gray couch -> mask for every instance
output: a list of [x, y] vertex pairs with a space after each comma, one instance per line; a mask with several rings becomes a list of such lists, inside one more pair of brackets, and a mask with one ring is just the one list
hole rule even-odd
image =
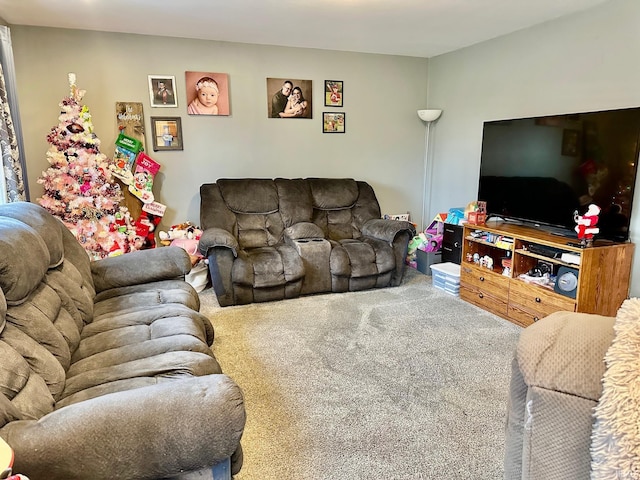
[[590, 479], [591, 459], [590, 449], [595, 407], [598, 403], [602, 392], [602, 379], [606, 369], [604, 358], [613, 339], [615, 318], [589, 314], [568, 312], [557, 312], [522, 330], [512, 367], [506, 436], [505, 480], [586, 480]]
[[210, 349], [214, 332], [207, 318], [198, 313], [199, 295], [183, 280], [191, 265], [187, 253], [176, 246], [143, 251], [91, 262], [85, 251], [60, 221], [35, 204], [23, 202], [0, 206], [0, 435], [15, 451], [15, 471], [36, 479], [116, 479], [205, 478], [211, 478], [212, 466], [231, 460], [231, 470], [239, 471], [242, 461], [241, 440], [245, 419], [242, 393], [237, 385], [223, 374]]
[[348, 179], [313, 178], [303, 179], [220, 179], [216, 183], [202, 184], [200, 190], [201, 201], [200, 220], [203, 231], [199, 244], [199, 252], [208, 258], [212, 284], [221, 306], [276, 300], [323, 292], [344, 292], [399, 285], [403, 276], [408, 245], [415, 232], [413, 225], [408, 222], [381, 219], [380, 208], [372, 187], [365, 182]]

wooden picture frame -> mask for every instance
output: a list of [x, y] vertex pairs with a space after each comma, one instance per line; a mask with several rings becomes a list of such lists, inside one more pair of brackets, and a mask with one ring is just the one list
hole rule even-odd
[[178, 106], [177, 101], [175, 76], [167, 75], [148, 75], [148, 84], [151, 107], [158, 108], [175, 108]]
[[563, 129], [562, 145], [561, 152], [562, 156], [570, 156], [575, 157], [579, 155], [580, 151], [580, 140], [581, 134], [580, 130], [568, 129]]
[[323, 121], [322, 125], [323, 129], [323, 133], [345, 133], [346, 125], [346, 114], [343, 112], [323, 112]]
[[343, 107], [343, 81], [335, 80], [324, 80], [324, 105], [334, 107]]
[[183, 150], [183, 140], [181, 124], [181, 117], [151, 117], [151, 130], [153, 150], [155, 151], [176, 150]]

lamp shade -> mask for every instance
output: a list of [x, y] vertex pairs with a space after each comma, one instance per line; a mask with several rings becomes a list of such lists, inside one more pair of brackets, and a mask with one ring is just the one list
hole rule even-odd
[[438, 109], [421, 109], [423, 110], [418, 110], [417, 113], [420, 119], [426, 122], [431, 122], [436, 120], [441, 116], [442, 112], [442, 110]]

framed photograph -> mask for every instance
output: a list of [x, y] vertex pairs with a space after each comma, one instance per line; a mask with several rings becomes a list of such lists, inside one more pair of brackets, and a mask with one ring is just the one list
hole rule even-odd
[[564, 129], [563, 132], [561, 154], [564, 156], [578, 156], [580, 147], [580, 131], [571, 129]]
[[345, 112], [323, 112], [323, 133], [345, 133]]
[[343, 81], [333, 80], [324, 80], [325, 88], [324, 87], [325, 94], [325, 100], [324, 105], [326, 106], [343, 107]]
[[176, 150], [183, 150], [183, 140], [180, 117], [151, 117], [151, 124], [153, 151]]
[[200, 72], [186, 71], [185, 73], [187, 108], [188, 115], [215, 115], [226, 116], [230, 115], [228, 74], [224, 73]]
[[178, 107], [175, 86], [175, 77], [167, 75], [148, 75], [149, 92], [151, 107]]
[[312, 80], [277, 78], [267, 78], [267, 96], [266, 100], [267, 104], [268, 118], [312, 118]]

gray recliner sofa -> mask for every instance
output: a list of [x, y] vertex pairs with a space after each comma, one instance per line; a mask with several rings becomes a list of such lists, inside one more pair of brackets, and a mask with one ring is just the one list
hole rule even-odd
[[200, 220], [203, 231], [199, 244], [199, 252], [208, 258], [212, 284], [221, 306], [277, 300], [324, 292], [344, 292], [399, 285], [403, 276], [408, 245], [416, 230], [410, 222], [381, 219], [380, 207], [372, 187], [364, 181], [324, 178], [278, 179], [220, 179], [215, 183], [201, 184]]
[[211, 478], [212, 467], [222, 463], [236, 473], [242, 465], [241, 437], [246, 419], [240, 387], [223, 374], [210, 349], [214, 333], [208, 319], [199, 313], [199, 296], [183, 277], [192, 268], [187, 253], [177, 246], [129, 253], [121, 256], [90, 262], [86, 252], [60, 221], [35, 204], [23, 202], [0, 206], [0, 435], [15, 451], [14, 471], [37, 479], [116, 479]]

